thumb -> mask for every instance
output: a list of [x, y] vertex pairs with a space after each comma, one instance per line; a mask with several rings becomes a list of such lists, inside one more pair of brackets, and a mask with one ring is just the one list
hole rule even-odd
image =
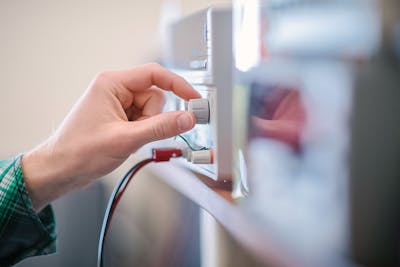
[[189, 112], [185, 111], [177, 111], [175, 112], [167, 112], [159, 114], [143, 120], [136, 121], [131, 125], [132, 129], [132, 138], [142, 143], [141, 145], [151, 142], [172, 137], [189, 130], [193, 128], [195, 124], [195, 118], [193, 114]]

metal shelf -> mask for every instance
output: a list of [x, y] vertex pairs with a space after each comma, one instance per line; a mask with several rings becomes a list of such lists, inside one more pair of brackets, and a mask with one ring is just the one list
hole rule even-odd
[[236, 240], [257, 259], [268, 266], [297, 266], [313, 266], [309, 262], [307, 263], [295, 254], [291, 249], [275, 236], [272, 231], [268, 231], [268, 227], [259, 223], [254, 215], [233, 201], [231, 194], [231, 186], [225, 183], [216, 182], [209, 178], [192, 172], [179, 164], [179, 162], [171, 163], [152, 164], [145, 168], [151, 175], [160, 179], [180, 193], [210, 213], [232, 236]]

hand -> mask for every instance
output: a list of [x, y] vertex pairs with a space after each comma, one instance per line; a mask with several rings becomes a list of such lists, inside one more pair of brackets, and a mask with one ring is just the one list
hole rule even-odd
[[195, 121], [193, 114], [183, 111], [161, 113], [165, 100], [163, 90], [167, 90], [186, 100], [201, 96], [182, 78], [156, 64], [148, 64], [127, 70], [104, 72], [97, 76], [84, 94], [72, 109], [59, 128], [46, 142], [23, 156], [22, 165], [25, 182], [35, 209], [39, 210], [53, 200], [71, 190], [84, 186], [96, 178], [111, 172], [125, 161], [129, 155], [148, 142], [168, 138], [189, 130], [194, 127]]

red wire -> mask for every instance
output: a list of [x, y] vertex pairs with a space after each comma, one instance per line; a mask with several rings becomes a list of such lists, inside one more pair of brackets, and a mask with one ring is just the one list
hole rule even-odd
[[[110, 211], [109, 218], [109, 222], [111, 222], [113, 217], [113, 215], [118, 204], [130, 182], [135, 174], [143, 167], [149, 163], [154, 162], [154, 159], [146, 159], [139, 163], [139, 165], [134, 169], [130, 175], [127, 180], [122, 187], [118, 192], [112, 205]], [[110, 225], [107, 225], [106, 229], [106, 233], [107, 233], [108, 227]]]

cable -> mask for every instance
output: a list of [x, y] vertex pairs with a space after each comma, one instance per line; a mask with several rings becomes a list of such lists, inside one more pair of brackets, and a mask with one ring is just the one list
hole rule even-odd
[[99, 240], [98, 251], [98, 256], [97, 267], [103, 267], [103, 256], [104, 242], [108, 231], [109, 225], [113, 216], [116, 207], [121, 197], [120, 193], [120, 188], [124, 186], [123, 192], [124, 190], [125, 192], [126, 186], [134, 174], [138, 171], [144, 166], [153, 161], [154, 160], [150, 158], [142, 161], [133, 166], [124, 176], [117, 185], [114, 189], [110, 197], [104, 217], [101, 231]]
[[178, 157], [182, 156], [182, 152], [180, 149], [170, 148], [164, 148], [160, 149], [152, 149], [152, 157], [141, 161], [133, 166], [124, 176], [118, 183], [115, 187], [109, 199], [103, 221], [99, 241], [98, 248], [97, 267], [103, 267], [103, 256], [104, 244], [105, 240], [109, 227], [111, 221], [115, 210], [127, 187], [129, 183], [135, 174], [143, 167], [152, 162], [163, 162], [168, 161], [172, 158]]
[[207, 150], [209, 149], [205, 147], [201, 147], [197, 145], [195, 146], [199, 147], [198, 149], [194, 148], [192, 144], [190, 144], [190, 142], [182, 135], [180, 134], [175, 137], [180, 137], [187, 145], [192, 151], [196, 151]]

